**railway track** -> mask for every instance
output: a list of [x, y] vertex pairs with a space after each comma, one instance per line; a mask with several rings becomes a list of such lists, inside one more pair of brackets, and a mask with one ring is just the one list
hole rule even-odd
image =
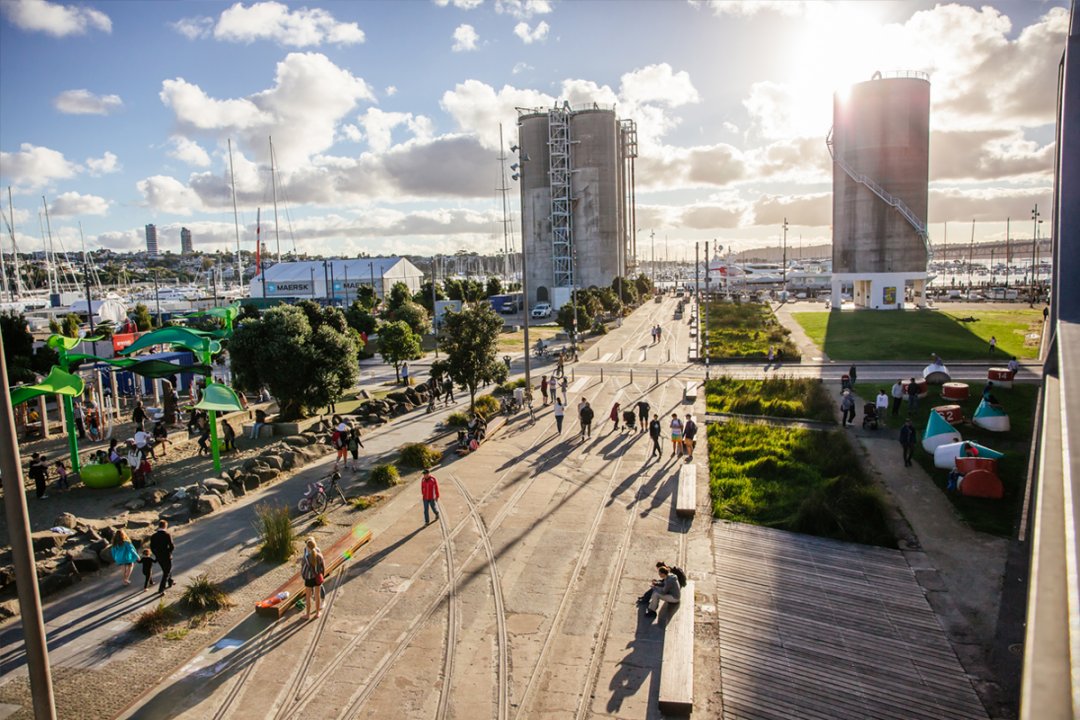
[[460, 611], [458, 607], [457, 586], [453, 580], [457, 574], [455, 568], [453, 553], [453, 541], [448, 529], [445, 509], [440, 514], [438, 520], [443, 536], [443, 542], [447, 564], [447, 581], [449, 585], [446, 645], [444, 653], [442, 676], [443, 680], [436, 716], [439, 720], [446, 718], [449, 710], [449, 697], [453, 680], [455, 651], [457, 643], [457, 630], [460, 624]]

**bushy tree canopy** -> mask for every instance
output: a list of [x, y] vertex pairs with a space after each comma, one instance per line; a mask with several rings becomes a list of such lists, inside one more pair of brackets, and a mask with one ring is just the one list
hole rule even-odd
[[406, 302], [388, 314], [391, 321], [402, 321], [409, 325], [414, 333], [421, 336], [430, 331], [430, 324], [427, 311], [419, 304], [412, 302]]
[[497, 277], [493, 276], [488, 278], [486, 286], [486, 293], [487, 297], [491, 297], [497, 295], [503, 294], [503, 286], [501, 280]]
[[653, 295], [655, 291], [653, 283], [643, 272], [636, 277], [634, 281], [639, 298], [644, 298]]
[[135, 307], [133, 315], [133, 319], [137, 329], [143, 332], [148, 331], [152, 328], [153, 322], [146, 304], [139, 303]]
[[476, 389], [483, 384], [504, 381], [507, 375], [507, 368], [497, 357], [498, 337], [503, 325], [503, 320], [491, 307], [489, 303], [479, 303], [465, 307], [461, 312], [448, 312], [443, 319], [443, 331], [440, 336], [440, 347], [446, 354], [446, 372], [453, 381], [468, 388], [470, 395], [470, 405], [475, 404]]
[[391, 289], [387, 300], [386, 307], [386, 312], [392, 312], [396, 310], [406, 303], [412, 301], [412, 294], [405, 283], [400, 281], [394, 283]]
[[[413, 297], [413, 301], [426, 309], [430, 314], [434, 315], [434, 306], [432, 292], [432, 281], [427, 281], [421, 285], [420, 289]], [[440, 283], [435, 283], [435, 300], [445, 300], [447, 297]]]
[[360, 300], [356, 300], [352, 304], [345, 312], [345, 315], [348, 325], [357, 331], [366, 335], [370, 335], [374, 333], [376, 328], [377, 322], [374, 316], [364, 304]]
[[394, 366], [396, 377], [400, 382], [400, 368], [402, 363], [408, 360], [419, 359], [422, 355], [421, 338], [413, 332], [409, 324], [403, 321], [394, 321], [379, 325], [379, 337], [380, 353], [384, 361]]
[[8, 369], [9, 381], [14, 383], [34, 382], [35, 374], [46, 375], [58, 359], [57, 353], [46, 346], [39, 347], [35, 352], [33, 347], [34, 341], [24, 316], [20, 314], [0, 313], [0, 334], [3, 340], [5, 361]]
[[617, 277], [613, 279], [611, 287], [624, 305], [632, 305], [637, 302], [638, 292], [637, 287], [635, 282], [622, 277]]
[[357, 357], [358, 347], [342, 313], [334, 308], [323, 308], [314, 303], [306, 302], [296, 305], [280, 305], [265, 311], [260, 319], [245, 319], [236, 327], [229, 346], [233, 375], [237, 387], [254, 393], [264, 384], [278, 401], [282, 418], [288, 420], [302, 417], [305, 411], [321, 407], [337, 399], [357, 381], [359, 373]]
[[363, 307], [369, 311], [373, 310], [379, 303], [376, 291], [373, 286], [364, 284], [358, 287], [356, 293], [356, 300]]
[[[575, 331], [574, 324], [575, 318], [574, 311], [574, 307], [572, 303], [567, 303], [560, 308], [557, 315], [557, 321], [573, 338]], [[580, 292], [579, 294], [579, 303], [577, 309], [577, 332], [579, 333], [589, 328], [591, 325], [595, 316], [591, 314], [586, 306], [580, 302]]]

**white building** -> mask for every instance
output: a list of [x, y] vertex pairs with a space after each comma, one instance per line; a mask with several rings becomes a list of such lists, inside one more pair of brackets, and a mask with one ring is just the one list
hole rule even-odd
[[320, 260], [279, 263], [266, 268], [263, 273], [258, 274], [250, 281], [250, 296], [259, 298], [334, 299], [348, 305], [354, 299], [360, 286], [374, 286], [377, 296], [383, 298], [397, 282], [404, 282], [412, 294], [419, 291], [424, 273], [407, 259], [398, 257], [385, 258], [369, 258]]

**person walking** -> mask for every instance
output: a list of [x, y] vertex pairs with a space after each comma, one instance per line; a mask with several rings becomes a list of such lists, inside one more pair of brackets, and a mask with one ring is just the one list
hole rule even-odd
[[56, 489], [59, 490], [70, 489], [70, 484], [68, 480], [68, 476], [67, 469], [63, 460], [58, 460], [54, 465], [57, 475], [57, 482]]
[[656, 327], [656, 335], [657, 343], [660, 343], [662, 339], [662, 329], [660, 324], [659, 323]]
[[672, 447], [672, 458], [682, 454], [684, 448], [682, 441], [683, 425], [676, 413], [673, 413], [669, 425], [671, 435]]
[[424, 468], [422, 476], [421, 485], [422, 500], [424, 515], [424, 525], [426, 526], [430, 523], [429, 516], [429, 510], [434, 513], [436, 520], [440, 518], [437, 502], [440, 496], [437, 480], [430, 472], [428, 468]]
[[579, 420], [581, 427], [581, 437], [583, 441], [587, 438], [591, 438], [591, 424], [594, 418], [594, 412], [589, 404], [588, 400], [583, 399], [582, 404], [579, 410]]
[[403, 362], [400, 371], [402, 382], [405, 386], [410, 386], [410, 371], [409, 367], [408, 362]]
[[696, 422], [691, 414], [687, 413], [685, 417], [685, 422], [683, 426], [683, 441], [686, 457], [686, 462], [691, 462], [693, 452], [695, 447], [695, 443], [697, 428]]
[[898, 416], [901, 405], [903, 400], [904, 394], [902, 379], [898, 379], [891, 389], [892, 402], [891, 413], [892, 416]]
[[453, 380], [448, 376], [443, 382], [443, 388], [445, 403], [447, 406], [455, 401], [453, 390], [454, 385]]
[[909, 407], [909, 413], [913, 413], [917, 411], [919, 396], [919, 390], [914, 377], [910, 378], [907, 390]]
[[875, 406], [879, 419], [883, 421], [886, 413], [889, 408], [889, 397], [883, 388], [881, 387], [875, 401]]
[[222, 418], [222, 425], [223, 445], [222, 450], [226, 452], [237, 450], [235, 442], [236, 438], [236, 434], [235, 430], [227, 419]]
[[548, 379], [546, 375], [541, 378], [540, 389], [543, 400], [544, 405], [548, 405]]
[[561, 434], [565, 411], [565, 406], [560, 401], [557, 396], [553, 401], [554, 407], [553, 412], [556, 424], [558, 434]]
[[855, 365], [852, 365], [849, 370], [849, 377], [851, 386], [853, 389], [857, 381], [857, 369]]
[[847, 427], [849, 423], [853, 423], [855, 416], [855, 402], [850, 390], [843, 390], [843, 396], [840, 404], [840, 408], [842, 413], [842, 427]]
[[313, 537], [308, 537], [305, 543], [305, 548], [300, 561], [300, 572], [304, 582], [306, 619], [310, 620], [312, 616], [312, 608], [314, 604], [316, 620], [321, 616], [322, 593], [321, 588], [324, 581], [325, 561], [322, 553]]
[[642, 433], [646, 431], [649, 420], [650, 405], [646, 399], [642, 398], [638, 402], [636, 406], [638, 414], [640, 429]]
[[351, 465], [350, 469], [355, 472], [359, 470], [359, 464], [358, 457], [360, 448], [364, 447], [360, 437], [359, 427], [353, 426], [348, 433], [347, 448], [351, 456]]
[[650, 459], [654, 456], [662, 460], [663, 453], [660, 443], [660, 437], [662, 429], [658, 414], [654, 414], [652, 419], [648, 424], [648, 432], [653, 445], [650, 455]]
[[46, 458], [39, 453], [35, 452], [32, 455], [28, 468], [28, 475], [35, 482], [36, 496], [39, 500], [48, 498], [47, 491], [47, 465]]
[[165, 520], [159, 520], [158, 529], [151, 535], [149, 545], [152, 552], [161, 569], [162, 575], [158, 590], [158, 595], [164, 595], [166, 589], [171, 587], [175, 584], [171, 576], [172, 568], [172, 554], [175, 549], [171, 535], [167, 529], [169, 523]]
[[153, 566], [156, 561], [153, 557], [149, 548], [145, 548], [139, 560], [144, 576], [144, 582], [143, 593], [153, 584]]
[[903, 456], [904, 464], [907, 468], [912, 466], [912, 459], [916, 443], [916, 438], [917, 434], [910, 417], [908, 417], [901, 429], [899, 435], [899, 440], [903, 450]]
[[111, 552], [114, 563], [122, 568], [122, 585], [129, 585], [135, 562], [139, 562], [139, 556], [125, 530], [119, 529], [114, 532], [111, 544]]
[[613, 405], [608, 418], [614, 423], [613, 431], [620, 429], [620, 411], [621, 407], [620, 403], [616, 401]]
[[562, 401], [564, 406], [568, 403], [568, 381], [564, 373], [560, 380], [560, 387], [563, 397]]
[[993, 355], [996, 349], [997, 343], [996, 336], [992, 335], [989, 341], [989, 355]]

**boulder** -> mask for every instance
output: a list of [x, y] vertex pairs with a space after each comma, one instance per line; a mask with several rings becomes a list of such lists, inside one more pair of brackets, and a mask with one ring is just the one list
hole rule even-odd
[[97, 552], [101, 565], [106, 566], [111, 565], [113, 562], [111, 551], [111, 547], [107, 545], [107, 546], [101, 549]]
[[277, 455], [270, 454], [262, 456], [262, 459], [265, 464], [271, 468], [281, 470], [283, 466], [282, 458]]
[[31, 540], [33, 548], [35, 552], [45, 550], [51, 547], [56, 548], [62, 547], [67, 540], [69, 536], [63, 534], [53, 533], [46, 530], [41, 532], [35, 532], [31, 534]]
[[268, 468], [257, 468], [252, 472], [258, 477], [259, 483], [265, 483], [274, 480], [279, 474], [279, 470], [267, 467]]
[[[115, 533], [115, 529], [112, 525], [108, 525], [101, 528], [99, 532], [102, 538], [110, 543]], [[126, 519], [117, 519], [117, 523], [122, 526], [126, 521]]]
[[12, 617], [14, 617], [19, 614], [19, 606], [17, 600], [13, 599], [2, 603], [0, 603], [0, 619], [6, 619]]
[[231, 487], [231, 491], [235, 497], [240, 497], [246, 495], [247, 489], [242, 481], [238, 482], [234, 481], [233, 485]]
[[198, 515], [204, 515], [220, 510], [222, 503], [219, 495], [208, 493], [198, 498], [195, 505], [195, 513]]
[[49, 595], [73, 584], [79, 576], [73, 572], [69, 573], [58, 571], [50, 574], [39, 580], [39, 591], [41, 595]]
[[304, 447], [311, 443], [309, 437], [302, 435], [293, 435], [285, 438], [285, 442], [288, 446], [295, 447]]
[[186, 503], [175, 503], [162, 511], [159, 515], [160, 518], [168, 521], [172, 524], [186, 523], [191, 519], [191, 511], [189, 507]]
[[253, 469], [256, 464], [256, 460], [252, 458], [249, 458], [242, 463], [241, 468], [244, 471], [249, 471]]
[[137, 511], [146, 507], [147, 503], [146, 499], [142, 497], [134, 498], [124, 503], [123, 507], [129, 511]]
[[66, 528], [75, 529], [80, 522], [78, 518], [70, 513], [64, 512], [57, 515], [54, 519], [53, 526], [66, 527]]
[[290, 449], [281, 453], [282, 470], [290, 470], [296, 466], [296, 453]]
[[81, 573], [97, 572], [101, 567], [101, 563], [97, 552], [87, 549], [76, 555], [71, 555], [71, 560], [76, 570]]
[[135, 518], [130, 518], [127, 522], [127, 529], [144, 529], [152, 526], [156, 526], [156, 521], [151, 517], [139, 517]]
[[209, 490], [215, 491], [219, 494], [227, 493], [230, 489], [230, 483], [224, 480], [211, 478], [204, 480], [203, 485]]
[[169, 494], [166, 490], [159, 488], [142, 493], [140, 497], [144, 500], [147, 507], [159, 504], [167, 498]]
[[8, 587], [10, 585], [14, 585], [15, 581], [15, 570], [13, 565], [7, 565], [9, 566], [0, 567], [0, 589]]
[[248, 491], [253, 491], [258, 489], [260, 485], [260, 480], [259, 476], [252, 472], [250, 472], [243, 475], [242, 478], [243, 487]]
[[361, 389], [356, 397], [367, 400], [371, 398], [371, 395], [367, 389]]
[[387, 400], [400, 403], [407, 401], [408, 397], [406, 391], [394, 391], [387, 394], [386, 397]]

